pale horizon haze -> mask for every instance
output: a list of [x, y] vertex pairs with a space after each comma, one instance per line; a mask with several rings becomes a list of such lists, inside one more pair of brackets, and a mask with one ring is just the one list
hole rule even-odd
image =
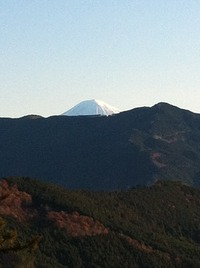
[[151, 106], [159, 102], [166, 102], [200, 114], [200, 0], [68, 0], [0, 0], [0, 117], [18, 117], [30, 114], [37, 114], [43, 116], [48, 116], [62, 114], [81, 101], [89, 99], [99, 99], [121, 110], [128, 110], [136, 107]]

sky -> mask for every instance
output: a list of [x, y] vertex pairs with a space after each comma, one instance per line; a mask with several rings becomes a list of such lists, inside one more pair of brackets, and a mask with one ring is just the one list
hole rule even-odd
[[38, 114], [46, 117], [63, 113], [81, 101], [91, 99], [99, 99], [121, 110], [128, 110], [136, 107], [151, 106], [159, 102], [166, 102], [195, 112], [200, 113], [200, 0], [80, 0], [0, 0], [0, 117], [19, 117], [30, 114]]

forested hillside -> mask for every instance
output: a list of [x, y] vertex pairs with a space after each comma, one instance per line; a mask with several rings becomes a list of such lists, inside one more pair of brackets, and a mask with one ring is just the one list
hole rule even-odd
[[137, 185], [149, 185], [158, 179], [182, 180], [190, 185], [199, 186], [200, 162], [200, 115], [183, 110], [165, 103], [160, 103], [150, 108], [146, 107], [135, 109], [108, 117], [104, 116], [96, 117], [79, 116], [75, 117], [61, 116], [46, 118], [31, 116], [16, 119], [0, 118], [0, 177], [7, 176], [28, 176], [56, 183], [71, 189], [106, 190], [127, 189]]
[[2, 224], [1, 231], [0, 255], [1, 267], [18, 267], [29, 263], [30, 267], [129, 267], [200, 267], [200, 190], [189, 187], [178, 182], [158, 181], [150, 187], [130, 189], [126, 191], [100, 192], [78, 191], [67, 190], [61, 187], [35, 180], [27, 178], [8, 178], [1, 181], [0, 188], [1, 199], [0, 204], [0, 212]]

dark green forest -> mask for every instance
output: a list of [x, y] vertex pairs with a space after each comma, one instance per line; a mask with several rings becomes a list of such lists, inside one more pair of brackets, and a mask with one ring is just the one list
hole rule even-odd
[[[68, 190], [58, 186], [29, 178], [6, 178], [8, 186], [1, 186], [0, 213], [1, 217], [0, 240], [0, 267], [61, 267], [128, 267], [200, 267], [200, 190], [189, 187], [179, 182], [163, 181], [157, 181], [152, 187], [134, 188], [126, 191], [94, 192], [80, 190], [76, 191]], [[17, 201], [9, 208], [11, 197], [15, 194], [18, 199], [21, 194], [21, 202]], [[21, 205], [21, 211], [17, 207]]]

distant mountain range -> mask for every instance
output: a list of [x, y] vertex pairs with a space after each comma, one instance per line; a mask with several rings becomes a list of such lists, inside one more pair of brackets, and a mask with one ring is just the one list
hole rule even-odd
[[9, 176], [30, 176], [61, 184], [72, 189], [110, 190], [131, 188], [137, 185], [148, 185], [159, 179], [181, 180], [190, 185], [200, 186], [200, 115], [165, 103], [160, 103], [154, 106], [138, 108], [110, 116], [56, 116], [45, 118], [34, 116], [28, 116], [18, 119], [0, 118], [0, 177]]
[[100, 100], [93, 99], [91, 100], [87, 100], [83, 101], [76, 105], [72, 108], [63, 114], [64, 115], [70, 116], [89, 115], [99, 115], [108, 116], [120, 112], [120, 110]]

